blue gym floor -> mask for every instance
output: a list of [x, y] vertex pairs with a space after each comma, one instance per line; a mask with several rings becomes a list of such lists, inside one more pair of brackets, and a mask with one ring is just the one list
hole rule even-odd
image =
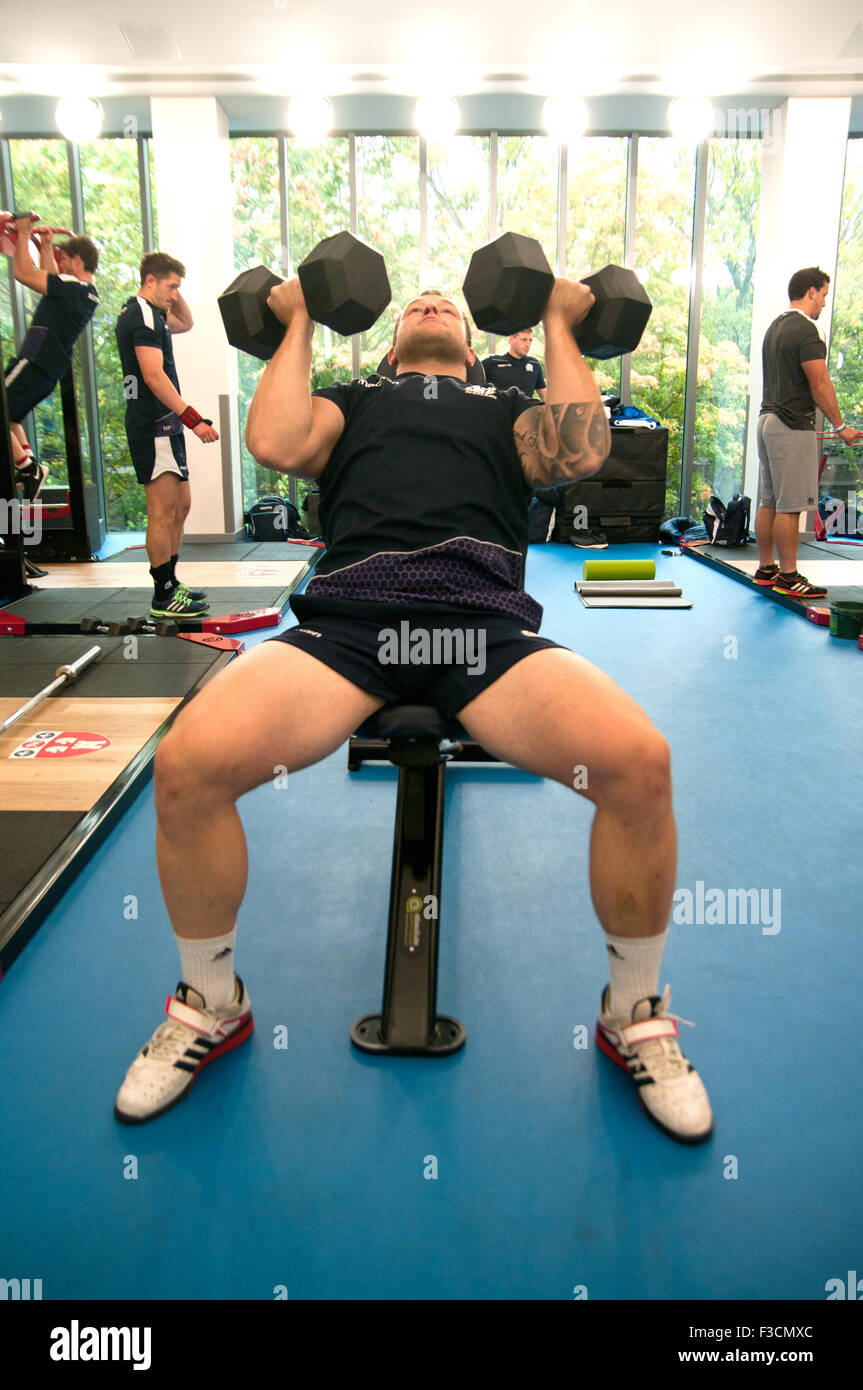
[[[384, 764], [348, 774], [345, 749], [291, 779], [286, 790], [263, 786], [240, 803], [250, 847], [250, 887], [239, 921], [237, 968], [249, 987], [257, 1027], [252, 1041], [202, 1073], [187, 1101], [150, 1125], [123, 1128], [111, 1115], [116, 1091], [133, 1056], [159, 1023], [179, 966], [155, 871], [152, 787], [140, 797], [0, 985], [2, 1054], [0, 1276], [42, 1279], [43, 1299], [272, 1299], [281, 1285], [293, 1300], [571, 1300], [580, 1286], [591, 1300], [826, 1299], [825, 1282], [860, 1266], [859, 1174], [863, 1134], [854, 1020], [860, 1012], [861, 824], [863, 653], [718, 573], [644, 545], [594, 552], [532, 546], [525, 586], [546, 607], [543, 631], [599, 664], [639, 702], [673, 745], [681, 889], [764, 889], [772, 908], [781, 892], [781, 931], [757, 925], [671, 925], [661, 979], [672, 984], [672, 1011], [697, 1024], [679, 1032], [711, 1095], [717, 1127], [710, 1143], [690, 1149], [665, 1138], [640, 1112], [630, 1080], [595, 1048], [592, 1031], [606, 970], [602, 935], [590, 904], [587, 875], [591, 806], [562, 787], [499, 766], [449, 769], [438, 1008], [466, 1023], [467, 1047], [449, 1060], [379, 1059], [357, 1054], [347, 1039], [352, 1020], [380, 1005], [396, 773]], [[681, 582], [692, 611], [585, 610], [572, 590], [584, 558], [657, 558], [657, 575]], [[137, 921], [123, 915], [131, 894], [138, 900]], [[589, 1044], [573, 1046], [583, 1024]]]

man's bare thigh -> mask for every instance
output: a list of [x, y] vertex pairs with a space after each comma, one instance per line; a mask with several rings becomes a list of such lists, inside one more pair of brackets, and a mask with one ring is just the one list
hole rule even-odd
[[619, 777], [631, 760], [642, 755], [646, 746], [658, 740], [658, 733], [643, 710], [607, 675], [580, 656], [561, 648], [533, 652], [518, 662], [463, 709], [457, 716], [465, 728], [485, 749], [513, 765], [583, 791], [591, 800], [591, 781], [595, 792]]
[[240, 657], [204, 687], [180, 715], [168, 737], [174, 742], [174, 756], [182, 751], [193, 777], [213, 784], [235, 797], [272, 778], [278, 768], [292, 772], [315, 763], [337, 749], [362, 722], [385, 702], [379, 697], [366, 693], [319, 660], [288, 644], [267, 641]]

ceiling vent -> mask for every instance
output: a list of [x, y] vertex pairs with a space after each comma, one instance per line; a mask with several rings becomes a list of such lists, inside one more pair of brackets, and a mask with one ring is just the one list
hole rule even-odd
[[181, 56], [171, 32], [163, 26], [128, 23], [120, 23], [120, 30], [132, 55], [137, 59], [150, 62], [179, 61]]
[[842, 58], [863, 56], [863, 21], [855, 27], [838, 56]]

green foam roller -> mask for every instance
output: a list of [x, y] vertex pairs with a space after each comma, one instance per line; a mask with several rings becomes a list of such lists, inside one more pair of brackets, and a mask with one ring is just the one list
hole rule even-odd
[[584, 580], [607, 580], [630, 579], [648, 580], [656, 578], [656, 567], [654, 561], [612, 561], [588, 560], [584, 562], [582, 576]]

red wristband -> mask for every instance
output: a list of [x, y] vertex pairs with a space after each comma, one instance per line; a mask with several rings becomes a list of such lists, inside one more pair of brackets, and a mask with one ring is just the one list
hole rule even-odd
[[206, 419], [199, 414], [193, 407], [189, 406], [179, 417], [182, 424], [191, 429], [202, 423], [212, 426], [212, 420]]

